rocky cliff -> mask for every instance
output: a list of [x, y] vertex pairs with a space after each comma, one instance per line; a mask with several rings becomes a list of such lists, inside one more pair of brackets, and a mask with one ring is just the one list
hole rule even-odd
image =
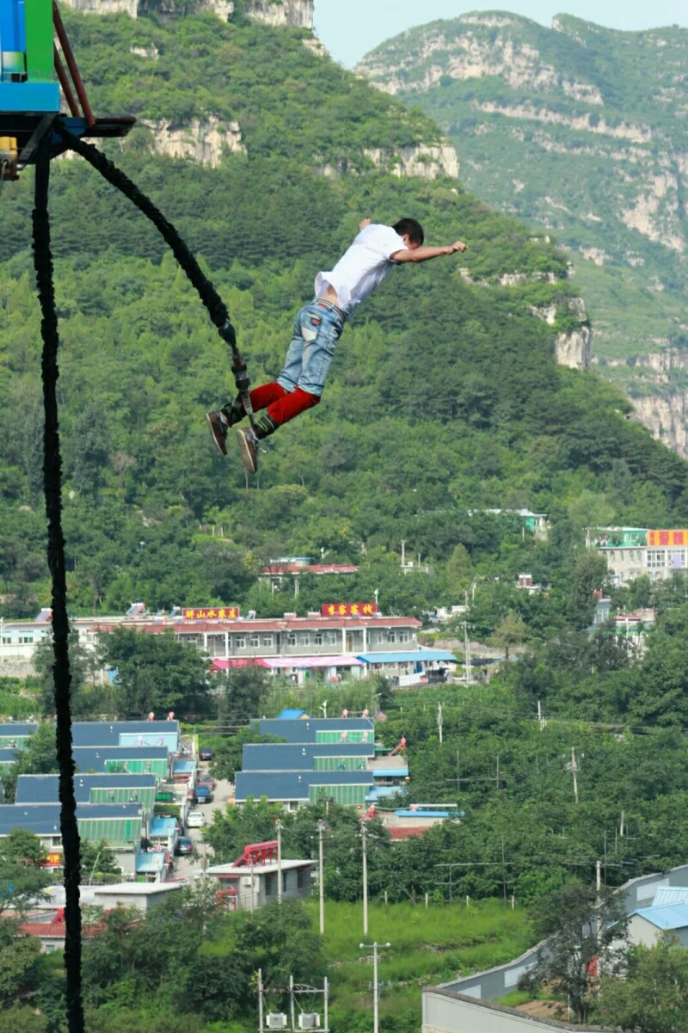
[[[314, 0], [247, 0], [244, 6], [245, 12], [252, 19], [274, 26], [298, 27], [313, 29]], [[171, 0], [62, 0], [65, 4], [83, 13], [92, 14], [102, 14], [125, 13], [135, 19], [141, 14], [156, 12], [166, 18], [175, 17], [179, 11], [179, 7]], [[234, 0], [195, 0], [197, 8], [209, 10], [225, 21], [234, 13]]]
[[[660, 392], [655, 397], [642, 375], [642, 357], [657, 351], [657, 338], [675, 349], [687, 345], [684, 290], [688, 258], [688, 221], [684, 201], [688, 187], [688, 30], [675, 27], [635, 33], [616, 32], [560, 14], [549, 29], [516, 15], [486, 11], [415, 28], [381, 45], [365, 57], [358, 70], [387, 92], [433, 115], [457, 149], [463, 182], [487, 202], [554, 234], [571, 252], [574, 280], [580, 284], [595, 330], [600, 372], [621, 384], [638, 403], [638, 413], [661, 439], [681, 451], [685, 449], [682, 384], [675, 363], [665, 370]], [[589, 342], [581, 338], [560, 346], [566, 362], [589, 351]]]

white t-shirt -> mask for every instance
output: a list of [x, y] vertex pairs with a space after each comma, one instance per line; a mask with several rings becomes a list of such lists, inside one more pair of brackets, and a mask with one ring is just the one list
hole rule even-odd
[[406, 244], [393, 228], [380, 224], [371, 224], [363, 229], [332, 270], [319, 272], [315, 281], [315, 294], [318, 298], [330, 284], [337, 293], [340, 308], [348, 315], [382, 282], [395, 265], [389, 256], [406, 248]]

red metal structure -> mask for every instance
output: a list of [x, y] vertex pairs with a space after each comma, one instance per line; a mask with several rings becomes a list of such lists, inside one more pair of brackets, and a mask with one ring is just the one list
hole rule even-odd
[[241, 867], [253, 865], [264, 865], [268, 863], [276, 863], [278, 858], [278, 841], [274, 840], [255, 844], [250, 844], [245, 846], [243, 853], [238, 860], [234, 863], [234, 867]]

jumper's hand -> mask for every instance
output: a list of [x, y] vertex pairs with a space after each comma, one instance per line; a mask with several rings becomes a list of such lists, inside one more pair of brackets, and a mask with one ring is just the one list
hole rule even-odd
[[372, 224], [372, 220], [371, 219], [366, 217], [360, 222], [359, 227], [359, 231], [361, 231], [367, 227], [368, 226]]
[[458, 251], [463, 252], [467, 250], [467, 245], [461, 241], [457, 241], [447, 247], [446, 252], [448, 254], [452, 254]]

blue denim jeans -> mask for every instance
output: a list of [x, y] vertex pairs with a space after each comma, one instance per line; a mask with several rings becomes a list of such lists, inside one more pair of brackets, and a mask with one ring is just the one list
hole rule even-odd
[[278, 384], [291, 393], [296, 387], [317, 397], [321, 397], [334, 354], [336, 344], [344, 329], [345, 318], [343, 313], [329, 301], [312, 301], [302, 308], [296, 316], [292, 339], [283, 369], [278, 378]]

